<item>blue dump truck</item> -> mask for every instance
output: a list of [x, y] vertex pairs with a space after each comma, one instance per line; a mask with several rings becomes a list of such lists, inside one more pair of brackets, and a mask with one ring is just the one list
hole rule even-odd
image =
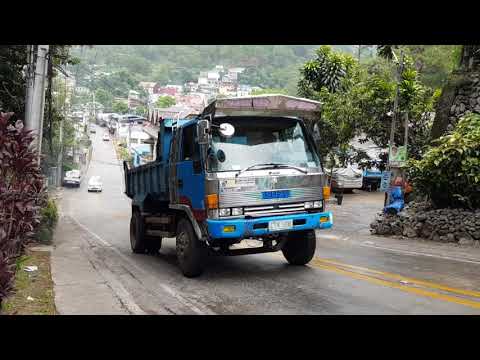
[[[205, 267], [206, 256], [214, 254], [223, 255], [240, 255], [282, 251], [289, 264], [305, 265], [313, 258], [316, 246], [315, 229], [331, 228], [333, 221], [332, 214], [326, 210], [322, 191], [325, 184], [325, 175], [316, 149], [315, 142], [304, 121], [319, 111], [320, 104], [314, 101], [281, 95], [217, 99], [205, 108], [202, 114], [193, 119], [166, 119], [160, 124], [154, 161], [131, 169], [124, 161], [124, 171], [127, 196], [132, 199], [132, 212], [130, 224], [130, 242], [133, 253], [158, 253], [164, 237], [176, 237], [176, 251], [180, 268], [186, 277], [200, 276]], [[241, 247], [244, 239], [257, 239], [258, 247]]]

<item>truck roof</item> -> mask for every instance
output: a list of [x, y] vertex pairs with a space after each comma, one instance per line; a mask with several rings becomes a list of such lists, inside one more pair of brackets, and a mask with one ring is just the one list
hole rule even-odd
[[301, 98], [279, 94], [272, 94], [270, 95], [264, 95], [241, 97], [224, 98], [215, 100], [204, 109], [202, 116], [212, 115], [212, 117], [219, 116], [279, 116], [309, 118], [316, 118], [320, 112], [321, 107], [321, 103], [317, 101]]

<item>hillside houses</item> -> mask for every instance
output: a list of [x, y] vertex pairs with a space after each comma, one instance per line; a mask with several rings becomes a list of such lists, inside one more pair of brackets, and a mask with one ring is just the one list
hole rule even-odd
[[[184, 107], [193, 111], [200, 111], [207, 105], [208, 101], [219, 96], [224, 97], [249, 96], [254, 89], [250, 86], [240, 84], [241, 75], [246, 68], [236, 67], [227, 68], [222, 65], [217, 65], [209, 70], [201, 71], [198, 75], [196, 81], [191, 81], [182, 85], [170, 84], [164, 84], [146, 81], [138, 83], [148, 94], [148, 100], [149, 108], [154, 109], [156, 103], [161, 96], [170, 96], [175, 98], [176, 106]], [[139, 100], [133, 95], [128, 102], [134, 104]]]

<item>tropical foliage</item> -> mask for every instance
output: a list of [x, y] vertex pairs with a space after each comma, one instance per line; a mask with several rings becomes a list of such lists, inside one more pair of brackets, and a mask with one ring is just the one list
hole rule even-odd
[[162, 108], [166, 108], [172, 106], [176, 104], [176, 101], [174, 97], [168, 96], [162, 96], [160, 97], [159, 97], [155, 104], [157, 107]]
[[421, 192], [429, 196], [438, 207], [459, 207], [480, 208], [480, 114], [470, 114], [461, 119], [453, 132], [438, 139], [435, 145], [430, 148], [420, 160], [412, 160], [409, 165], [409, 175], [415, 187]]
[[0, 120], [0, 257], [0, 300], [11, 291], [11, 282], [13, 278], [12, 264], [14, 264], [15, 257], [21, 252], [24, 243], [33, 237], [40, 221], [40, 208], [45, 204], [46, 198], [43, 177], [37, 162], [38, 154], [31, 150], [30, 146], [33, 140], [33, 135], [23, 127], [23, 123], [19, 119], [13, 126], [10, 121], [12, 114], [0, 113]]
[[[306, 63], [301, 72], [303, 77], [299, 82], [299, 95], [322, 101], [322, 113], [316, 124], [321, 140], [318, 144], [322, 157], [326, 158], [329, 153], [335, 154], [341, 162], [350, 161], [357, 162], [367, 160], [365, 155], [353, 150], [348, 144], [356, 136], [362, 136], [363, 141], [371, 140], [382, 149], [387, 147], [389, 138], [395, 94], [397, 89], [396, 66], [393, 62], [379, 57], [360, 64], [349, 55], [337, 53], [327, 46], [322, 46], [317, 52], [317, 58]], [[424, 148], [428, 145], [432, 111], [439, 93], [424, 85], [420, 80], [411, 57], [406, 56], [404, 70], [400, 76], [399, 89], [399, 118], [396, 124], [395, 140], [396, 146], [404, 143], [404, 123], [403, 118], [408, 112], [410, 126], [409, 137], [409, 155], [416, 158], [420, 157]], [[384, 168], [385, 156], [379, 166]]]

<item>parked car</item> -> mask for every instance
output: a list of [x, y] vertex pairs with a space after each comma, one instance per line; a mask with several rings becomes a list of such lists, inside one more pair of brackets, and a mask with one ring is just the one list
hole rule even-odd
[[363, 174], [361, 169], [357, 169], [350, 165], [344, 168], [333, 168], [333, 175], [331, 178], [331, 187], [334, 191], [341, 190], [339, 191], [349, 192], [355, 189], [361, 189], [363, 184]]
[[363, 184], [362, 188], [363, 190], [372, 191], [377, 191], [380, 187], [381, 180], [382, 176], [382, 172], [378, 169], [377, 168], [374, 168], [370, 169], [365, 169], [363, 173]]
[[90, 127], [90, 133], [96, 133], [96, 129], [95, 125], [91, 124]]
[[106, 133], [103, 135], [103, 141], [109, 141], [110, 139], [109, 135]]
[[92, 176], [89, 181], [87, 190], [89, 191], [87, 192], [101, 192], [103, 189], [103, 185], [99, 176]]
[[80, 187], [81, 182], [82, 178], [81, 173], [79, 170], [72, 170], [67, 172], [66, 173], [66, 174], [63, 182], [64, 186], [71, 186]]

